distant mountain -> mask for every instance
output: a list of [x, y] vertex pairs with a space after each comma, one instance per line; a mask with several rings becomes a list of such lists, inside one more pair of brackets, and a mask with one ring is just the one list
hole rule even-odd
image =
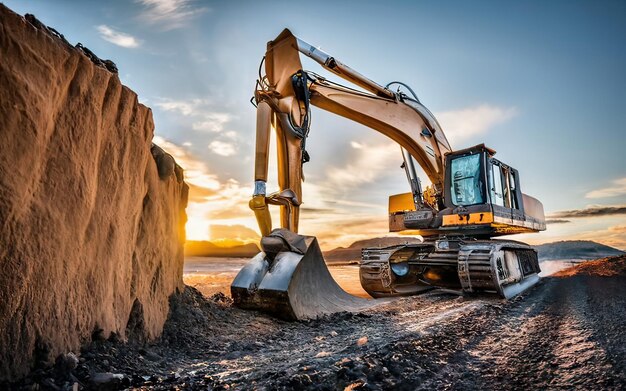
[[[626, 253], [617, 249], [591, 241], [561, 241], [534, 246], [537, 251], [540, 260], [567, 259], [594, 259], [626, 254]], [[328, 251], [324, 253], [325, 259], [328, 263], [336, 263], [355, 262], [361, 260], [361, 249], [365, 247], [384, 247], [408, 243], [421, 243], [418, 239], [411, 237], [380, 237], [355, 242], [348, 247], [341, 247]]]
[[215, 257], [241, 257], [246, 258], [254, 256], [260, 252], [259, 247], [253, 243], [249, 243], [245, 244], [243, 243], [230, 246], [221, 246], [209, 241], [186, 241], [184, 249], [186, 256]]
[[323, 253], [327, 263], [334, 263], [357, 262], [361, 260], [361, 249], [365, 247], [386, 247], [396, 245], [409, 243], [411, 244], [416, 243], [420, 243], [419, 239], [412, 237], [379, 237], [377, 238], [367, 239], [354, 242], [348, 248], [340, 247]]
[[595, 259], [625, 254], [624, 252], [609, 246], [590, 241], [584, 241], [562, 241], [533, 246], [537, 251], [540, 260], [569, 259]]

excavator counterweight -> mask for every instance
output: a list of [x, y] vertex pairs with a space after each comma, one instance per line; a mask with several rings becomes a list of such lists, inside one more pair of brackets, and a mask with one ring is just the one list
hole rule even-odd
[[[459, 293], [490, 292], [508, 299], [538, 282], [539, 265], [536, 251], [525, 244], [509, 240], [494, 240], [495, 236], [542, 231], [546, 228], [542, 204], [534, 198], [522, 193], [518, 171], [494, 158], [495, 151], [481, 144], [467, 149], [453, 151], [441, 127], [434, 116], [420, 101], [411, 88], [400, 82], [393, 82], [383, 86], [369, 79], [327, 53], [308, 44], [285, 30], [276, 39], [268, 43], [265, 58], [265, 76], [259, 75], [255, 97], [257, 108], [255, 172], [255, 190], [250, 203], [263, 237], [261, 241], [262, 252], [240, 271], [230, 288], [236, 306], [264, 311], [285, 319], [304, 319], [340, 311], [356, 311], [371, 307], [375, 301], [352, 297], [339, 287], [328, 270], [315, 237], [297, 235], [302, 197], [303, 166], [309, 159], [306, 144], [311, 122], [311, 107], [322, 109], [372, 128], [398, 144], [410, 192], [390, 197], [389, 222], [390, 232], [419, 235], [426, 239], [422, 244], [363, 249], [359, 276], [363, 287], [374, 298], [415, 294], [435, 288], [451, 289]], [[328, 70], [365, 91], [343, 86], [303, 70], [299, 54], [309, 57]], [[268, 171], [270, 132], [276, 132], [279, 191], [266, 195]], [[273, 231], [269, 205], [280, 206], [280, 229]], [[415, 166], [422, 168], [431, 185], [423, 188]], [[397, 91], [390, 91], [391, 84], [400, 86]]]

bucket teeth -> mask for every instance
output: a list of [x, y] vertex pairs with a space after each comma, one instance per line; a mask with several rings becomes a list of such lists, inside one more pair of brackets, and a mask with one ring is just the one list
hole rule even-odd
[[271, 259], [261, 252], [242, 268], [231, 285], [231, 294], [235, 305], [241, 308], [259, 310], [285, 320], [297, 320], [315, 318], [323, 315], [346, 311], [351, 312], [361, 311], [374, 305], [371, 300], [355, 297], [344, 291], [333, 279], [326, 265], [316, 237], [303, 236], [305, 247], [299, 246], [303, 253], [291, 251], [280, 251]]

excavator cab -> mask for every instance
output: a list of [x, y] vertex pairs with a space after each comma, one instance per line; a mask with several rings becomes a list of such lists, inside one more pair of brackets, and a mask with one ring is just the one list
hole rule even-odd
[[522, 193], [520, 185], [519, 174], [517, 170], [496, 159], [494, 150], [481, 144], [473, 147], [447, 154], [444, 199], [445, 208], [441, 212], [441, 228], [448, 233], [471, 234], [478, 237], [482, 236], [489, 237], [512, 234], [534, 232], [545, 229], [545, 219], [542, 204], [532, 197]]
[[408, 234], [418, 234], [424, 237], [431, 237], [459, 235], [487, 238], [496, 236], [545, 230], [545, 219], [542, 204], [534, 198], [522, 193], [519, 175], [517, 170], [498, 160], [494, 156], [496, 152], [482, 144], [446, 154], [446, 169], [443, 193], [441, 197], [443, 206], [429, 215], [424, 212], [430, 208], [412, 202], [415, 197], [410, 193], [406, 193], [389, 196], [389, 219], [390, 231]]

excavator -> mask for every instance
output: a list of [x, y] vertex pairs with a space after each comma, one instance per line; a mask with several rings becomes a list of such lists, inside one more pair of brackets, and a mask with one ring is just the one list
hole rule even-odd
[[[433, 289], [453, 291], [459, 294], [490, 293], [506, 299], [516, 296], [538, 282], [540, 270], [536, 251], [526, 244], [508, 239], [492, 239], [498, 236], [542, 231], [546, 229], [543, 205], [537, 199], [522, 193], [519, 171], [495, 158], [496, 151], [482, 144], [453, 151], [437, 119], [420, 101], [412, 89], [404, 83], [395, 81], [383, 86], [369, 79], [322, 50], [302, 41], [286, 29], [270, 43], [260, 67], [253, 103], [256, 107], [255, 189], [250, 204], [262, 233], [261, 252], [243, 267], [231, 284], [231, 294], [236, 305], [242, 308], [265, 311], [280, 318], [293, 320], [311, 318], [342, 311], [358, 311], [372, 306], [377, 301], [354, 297], [341, 289], [331, 276], [316, 238], [298, 234], [299, 210], [302, 201], [303, 164], [309, 160], [306, 143], [310, 128], [312, 106], [354, 121], [381, 133], [398, 144], [410, 192], [389, 196], [389, 232], [422, 236], [423, 242], [379, 248], [363, 248], [359, 271], [361, 286], [373, 298], [413, 295]], [[279, 190], [268, 195], [266, 191], [271, 130], [276, 133], [276, 142]], [[332, 73], [353, 84], [356, 88], [338, 84], [302, 67], [300, 54], [310, 58]], [[269, 205], [280, 206], [280, 228], [272, 229]], [[418, 164], [432, 184], [423, 187], [416, 168]]]

